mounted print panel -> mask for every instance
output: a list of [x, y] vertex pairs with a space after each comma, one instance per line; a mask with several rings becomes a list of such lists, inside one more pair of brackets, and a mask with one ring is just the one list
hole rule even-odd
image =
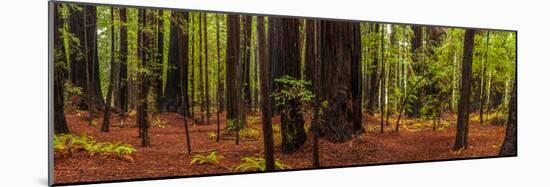
[[295, 170], [496, 157], [517, 155], [517, 96], [516, 31], [489, 29], [294, 17], [124, 6], [113, 6], [60, 2], [50, 2], [50, 134], [50, 183], [54, 185], [78, 184]]

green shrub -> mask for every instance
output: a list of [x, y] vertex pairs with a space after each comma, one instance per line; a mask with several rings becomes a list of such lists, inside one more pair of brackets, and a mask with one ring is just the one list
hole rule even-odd
[[196, 164], [200, 165], [205, 164], [217, 164], [221, 161], [220, 160], [224, 159], [224, 156], [220, 155], [219, 154], [218, 156], [216, 151], [212, 151], [211, 153], [205, 156], [206, 155], [202, 155], [198, 154], [193, 156], [191, 161], [190, 164], [191, 165]]
[[[260, 157], [245, 157], [240, 160], [244, 161], [233, 170], [238, 171], [245, 172], [248, 171], [265, 171], [266, 169], [265, 159]], [[291, 169], [291, 167], [282, 163], [280, 160], [276, 159], [275, 162], [275, 169], [278, 170]]]

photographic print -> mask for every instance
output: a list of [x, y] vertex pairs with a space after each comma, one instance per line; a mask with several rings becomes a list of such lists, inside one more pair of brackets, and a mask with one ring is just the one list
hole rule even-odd
[[399, 23], [221, 12], [59, 2], [50, 2], [50, 129], [50, 178], [54, 185], [76, 184], [282, 171], [497, 157], [517, 155], [517, 42], [516, 31]]

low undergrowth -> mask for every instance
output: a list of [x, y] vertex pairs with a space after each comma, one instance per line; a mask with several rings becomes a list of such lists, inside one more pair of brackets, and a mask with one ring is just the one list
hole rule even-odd
[[[264, 158], [260, 157], [256, 157], [250, 156], [252, 157], [245, 157], [240, 160], [244, 161], [233, 170], [243, 172], [250, 171], [265, 171], [266, 169], [266, 163]], [[279, 159], [275, 159], [275, 169], [278, 170], [291, 169], [291, 167], [282, 163]]]
[[70, 156], [78, 152], [87, 152], [90, 156], [99, 155], [109, 156], [111, 155], [126, 161], [133, 162], [133, 157], [130, 155], [136, 151], [131, 145], [119, 142], [112, 143], [110, 142], [98, 142], [92, 137], [85, 134], [79, 136], [72, 134], [55, 134], [53, 140], [54, 153], [64, 157]]

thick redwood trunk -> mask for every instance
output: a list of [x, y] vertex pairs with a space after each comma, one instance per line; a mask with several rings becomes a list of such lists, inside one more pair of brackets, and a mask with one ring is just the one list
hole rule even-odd
[[119, 69], [118, 76], [117, 92], [115, 96], [115, 106], [119, 108], [124, 112], [128, 112], [128, 70], [127, 66], [128, 58], [128, 43], [127, 36], [128, 32], [126, 24], [127, 20], [126, 12], [126, 8], [119, 8], [119, 14], [120, 22], [125, 24], [120, 24], [119, 39], [120, 44], [119, 51]]
[[[414, 74], [418, 75], [422, 75], [424, 71], [425, 67], [422, 61], [422, 55], [421, 57], [422, 51], [423, 31], [422, 26], [411, 26], [414, 34], [411, 42], [412, 48], [411, 47]], [[405, 112], [411, 117], [420, 117], [420, 110], [422, 106], [423, 101], [423, 97], [422, 95], [423, 89], [417, 89], [415, 98], [411, 99], [412, 105], [412, 111], [406, 110]]]
[[[241, 68], [239, 63], [240, 53], [239, 47], [240, 41], [240, 32], [239, 28], [240, 22], [238, 15], [227, 15], [227, 37], [226, 60], [226, 81], [227, 89], [226, 93], [227, 103], [227, 110], [226, 117], [229, 123], [230, 119], [235, 123], [241, 124], [244, 123], [244, 114], [242, 100], [242, 92], [241, 88], [242, 84], [241, 79]], [[238, 145], [238, 132], [237, 134], [236, 142]]]
[[361, 114], [360, 110], [356, 111], [361, 106], [354, 106], [358, 98], [359, 71], [357, 67], [360, 62], [360, 46], [359, 27], [358, 23], [331, 21], [321, 21], [321, 31], [320, 74], [325, 76], [320, 77], [320, 82], [324, 83], [320, 87], [319, 92], [315, 94], [328, 102], [328, 108], [322, 113], [327, 115], [320, 116], [322, 122], [320, 125], [320, 135], [333, 142], [343, 142], [351, 139], [353, 135], [362, 131], [361, 127], [357, 125], [357, 119], [356, 115]]
[[467, 141], [469, 125], [469, 110], [471, 89], [472, 69], [472, 59], [474, 47], [474, 39], [476, 30], [472, 29], [467, 29], [464, 38], [463, 58], [462, 69], [462, 77], [460, 91], [460, 98], [458, 108], [457, 131], [455, 144], [454, 149], [455, 150], [467, 149]]
[[316, 21], [312, 19], [307, 19], [309, 20], [306, 20], [305, 32], [306, 36], [305, 57], [305, 67], [304, 80], [309, 81], [311, 84], [311, 90], [314, 90], [315, 72], [316, 65], [315, 50], [316, 49], [315, 42], [315, 27]]
[[188, 17], [187, 13], [176, 11], [172, 11], [170, 17], [171, 24], [170, 25], [170, 35], [168, 55], [168, 64], [169, 68], [167, 70], [165, 95], [162, 100], [160, 108], [162, 112], [178, 112], [189, 118], [189, 104], [187, 91], [188, 81], [188, 34], [187, 27], [188, 29], [187, 21]]
[[64, 22], [60, 15], [59, 9], [61, 5], [59, 4], [54, 4], [54, 19], [53, 28], [54, 42], [53, 46], [54, 50], [54, 55], [53, 60], [54, 67], [53, 71], [54, 75], [54, 89], [53, 87], [54, 95], [53, 93], [54, 101], [54, 125], [54, 133], [59, 134], [66, 133], [70, 132], [65, 118], [64, 109], [64, 78], [63, 74], [66, 62], [65, 59], [65, 50], [62, 39], [60, 30], [63, 26]]
[[[277, 41], [272, 45], [270, 42], [270, 62], [279, 68], [279, 76], [287, 75], [296, 79], [301, 79], [300, 57], [299, 36], [299, 20], [292, 18], [269, 18], [269, 28], [274, 27], [269, 34], [269, 41]], [[305, 143], [306, 137], [304, 126], [304, 119], [300, 111], [300, 102], [296, 100], [294, 101], [289, 101], [288, 107], [288, 111], [281, 113], [281, 133], [282, 141], [281, 145], [283, 153], [290, 153], [296, 151], [299, 147]], [[282, 89], [281, 85], [274, 85], [276, 91]], [[275, 75], [275, 79], [280, 78]]]

